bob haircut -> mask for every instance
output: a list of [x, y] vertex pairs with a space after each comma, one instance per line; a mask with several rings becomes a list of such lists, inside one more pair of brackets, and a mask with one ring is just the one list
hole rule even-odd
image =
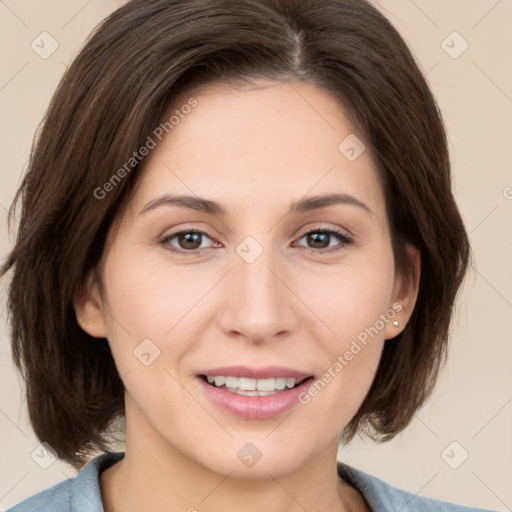
[[145, 145], [178, 95], [199, 85], [217, 82], [232, 85], [258, 77], [282, 81], [306, 81], [334, 96], [350, 115], [372, 153], [385, 192], [396, 270], [412, 275], [404, 244], [411, 243], [421, 251], [421, 276], [416, 307], [404, 331], [392, 342], [386, 343], [373, 384], [355, 416], [343, 430], [343, 442], [348, 442], [361, 430], [376, 441], [388, 441], [407, 426], [429, 396], [445, 359], [449, 327], [455, 300], [470, 257], [469, 241], [451, 191], [450, 165], [445, 131], [437, 105], [409, 49], [389, 21], [366, 0], [132, 0], [111, 14], [95, 30], [65, 74], [53, 98], [33, 146], [28, 168], [11, 208], [11, 220], [19, 212], [19, 226], [15, 245], [2, 268], [2, 276], [12, 269], [8, 300], [14, 362], [24, 377], [30, 419], [38, 439], [48, 442], [66, 462], [80, 468], [94, 450], [109, 448], [109, 429], [124, 413], [124, 388], [106, 340], [93, 339], [78, 326], [73, 304], [74, 295], [101, 258], [107, 235], [132, 195], [140, 175], [140, 162], [116, 182], [108, 180]]

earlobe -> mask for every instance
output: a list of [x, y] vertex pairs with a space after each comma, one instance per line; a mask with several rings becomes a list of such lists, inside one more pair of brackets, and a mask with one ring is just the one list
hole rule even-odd
[[93, 279], [92, 272], [81, 284], [74, 297], [74, 307], [77, 321], [81, 328], [88, 334], [93, 337], [100, 338], [106, 338], [106, 328], [104, 314], [104, 310], [101, 298], [97, 284]]
[[396, 276], [392, 302], [390, 307], [395, 313], [393, 321], [386, 323], [385, 334], [385, 339], [392, 339], [402, 332], [405, 328], [413, 312], [417, 299], [419, 288], [421, 269], [421, 255], [419, 249], [411, 244], [406, 244], [406, 254], [411, 264], [410, 271], [406, 274], [401, 274]]

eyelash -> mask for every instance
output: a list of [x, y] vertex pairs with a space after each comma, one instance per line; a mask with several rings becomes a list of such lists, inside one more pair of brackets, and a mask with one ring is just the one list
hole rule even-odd
[[[339, 246], [333, 249], [323, 249], [305, 248], [314, 253], [332, 253], [342, 250], [345, 246], [353, 243], [353, 239], [344, 233], [335, 229], [326, 227], [319, 227], [302, 234], [299, 240], [312, 233], [318, 234], [319, 233], [327, 234], [336, 236], [341, 242]], [[195, 255], [205, 250], [205, 249], [186, 250], [184, 249], [176, 249], [171, 246], [169, 242], [173, 239], [182, 234], [196, 234], [205, 235], [212, 240], [214, 237], [207, 232], [195, 229], [186, 229], [163, 236], [158, 242], [167, 250], [175, 254], [188, 255]], [[211, 247], [207, 249], [212, 249]]]

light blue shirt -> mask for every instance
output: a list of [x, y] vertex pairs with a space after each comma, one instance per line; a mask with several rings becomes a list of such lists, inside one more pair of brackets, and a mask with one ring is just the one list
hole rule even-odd
[[[76, 477], [62, 482], [27, 499], [11, 508], [6, 512], [104, 512], [100, 492], [99, 477], [101, 472], [118, 461], [125, 455], [121, 452], [103, 454], [94, 458], [80, 471]], [[438, 500], [423, 497], [398, 489], [375, 477], [343, 463], [338, 463], [338, 474], [345, 480], [352, 484], [364, 497], [374, 512], [492, 512], [481, 509], [466, 507]]]

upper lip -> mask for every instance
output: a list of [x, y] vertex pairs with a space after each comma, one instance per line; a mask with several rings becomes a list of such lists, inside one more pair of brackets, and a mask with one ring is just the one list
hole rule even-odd
[[202, 370], [198, 375], [213, 376], [224, 376], [243, 377], [256, 379], [275, 378], [281, 377], [292, 378], [299, 380], [307, 378], [312, 376], [312, 374], [300, 371], [292, 368], [277, 366], [270, 366], [258, 368], [243, 366], [228, 366]]

